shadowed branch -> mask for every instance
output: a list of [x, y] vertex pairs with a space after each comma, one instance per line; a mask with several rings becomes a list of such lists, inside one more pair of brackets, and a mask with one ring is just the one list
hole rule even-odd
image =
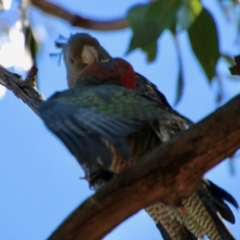
[[[191, 194], [196, 189], [203, 174], [227, 157], [232, 155], [240, 148], [240, 94], [228, 103], [197, 124], [143, 158], [134, 167], [119, 174], [106, 186], [101, 189], [77, 208], [62, 224], [52, 235], [49, 240], [70, 240], [83, 239], [94, 240], [103, 238], [109, 232], [120, 223], [139, 210], [158, 200], [167, 204], [176, 205]], [[20, 76], [9, 72], [9, 71], [0, 66], [0, 84], [6, 87], [14, 93], [17, 97], [21, 99], [37, 114], [37, 106], [44, 100], [41, 94], [38, 93], [34, 86], [35, 71], [34, 68], [25, 82]]]

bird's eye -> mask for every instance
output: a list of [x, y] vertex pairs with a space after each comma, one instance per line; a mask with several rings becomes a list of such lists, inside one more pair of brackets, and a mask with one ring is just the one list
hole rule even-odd
[[72, 64], [75, 64], [73, 59], [71, 58], [69, 59]]

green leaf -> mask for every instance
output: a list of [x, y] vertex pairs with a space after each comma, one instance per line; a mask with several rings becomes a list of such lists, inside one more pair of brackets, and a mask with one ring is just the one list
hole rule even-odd
[[155, 22], [156, 22], [161, 30], [162, 31], [170, 27], [175, 20], [176, 16], [177, 13], [181, 5], [181, 1], [177, 0], [158, 0], [148, 5], [148, 10], [146, 14], [146, 18]]
[[179, 70], [178, 77], [177, 88], [176, 95], [176, 99], [174, 105], [175, 106], [179, 103], [182, 97], [183, 93], [184, 82], [183, 79], [183, 72], [181, 67]]
[[39, 48], [39, 45], [33, 34], [32, 30], [30, 26], [29, 26], [25, 28], [25, 46], [28, 50], [29, 49], [32, 59], [34, 63], [35, 66], [36, 64], [36, 59]]
[[147, 48], [143, 47], [142, 49], [146, 52], [148, 53], [147, 56], [147, 61], [149, 62], [154, 61], [155, 57], [156, 59], [157, 51], [157, 44], [158, 43], [154, 42], [153, 43], [148, 45]]
[[130, 26], [132, 28], [133, 32], [133, 37], [132, 37], [128, 51], [129, 52], [137, 48], [140, 48], [145, 51], [148, 52], [148, 48], [154, 44], [156, 44], [157, 39], [159, 35], [158, 27], [156, 23], [153, 22], [155, 21], [148, 21], [145, 17], [147, 11], [149, 6], [147, 5], [138, 5], [129, 10], [127, 18]]
[[156, 55], [157, 45], [157, 40], [164, 30], [172, 28], [173, 24], [176, 19], [176, 15], [181, 3], [179, 0], [160, 0], [149, 4], [143, 5], [138, 5], [130, 9], [128, 13], [127, 18], [129, 25], [133, 31], [133, 35], [128, 51], [129, 52], [137, 48], [140, 48], [148, 54], [148, 59], [153, 61]]
[[202, 9], [202, 6], [199, 0], [182, 0], [182, 5], [179, 10], [177, 16], [177, 21], [181, 28], [182, 29], [188, 29], [195, 20], [197, 16], [201, 13]]
[[216, 25], [213, 18], [209, 12], [204, 8], [189, 29], [188, 33], [191, 45], [193, 50], [207, 77], [210, 82], [215, 74], [215, 69], [219, 56], [220, 58], [219, 47], [219, 43]]

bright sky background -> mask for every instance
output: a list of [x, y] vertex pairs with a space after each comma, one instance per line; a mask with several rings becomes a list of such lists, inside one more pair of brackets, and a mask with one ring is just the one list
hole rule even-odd
[[[15, 97], [11, 92], [7, 91], [6, 95], [0, 100], [0, 189], [1, 193], [0, 200], [0, 238], [6, 240], [39, 240], [46, 239], [56, 228], [81, 202], [94, 193], [89, 188], [87, 182], [79, 179], [83, 174], [81, 168], [60, 141], [47, 130], [40, 119], [20, 100]], [[165, 32], [159, 40], [159, 50], [157, 59], [154, 63], [148, 64], [144, 55], [138, 50], [126, 56], [125, 55], [131, 34], [130, 29], [112, 32], [86, 31], [96, 37], [107, 50], [114, 56], [124, 57], [133, 64], [135, 70], [142, 74], [155, 83], [166, 96], [170, 103], [174, 104], [177, 74], [178, 69], [175, 48], [169, 33]], [[70, 27], [66, 22], [52, 17], [47, 17], [39, 11], [33, 10], [31, 14], [31, 20], [34, 25], [41, 33], [43, 43], [38, 56], [39, 80], [40, 90], [46, 98], [56, 91], [66, 89], [66, 73], [62, 62], [58, 66], [57, 59], [49, 58], [49, 53], [58, 52], [53, 45], [59, 34], [67, 37], [72, 33], [85, 30]], [[180, 37], [182, 56], [184, 60], [184, 66], [185, 86], [183, 99], [176, 108], [180, 112], [194, 121], [198, 121], [216, 109], [217, 105], [215, 99], [216, 84], [209, 86], [205, 79], [204, 75], [188, 48], [185, 32]], [[61, 0], [61, 4], [70, 10], [93, 17], [112, 18], [123, 16], [128, 8], [135, 3], [147, 1], [127, 0], [116, 1], [108, 0], [97, 0], [67, 1]], [[144, 211], [140, 211], [113, 231], [104, 239], [109, 240], [136, 239], [140, 240], [161, 239], [160, 235], [155, 225]], [[229, 161], [225, 161], [207, 174], [208, 178], [231, 193], [240, 202], [240, 163], [238, 159], [234, 160], [235, 175], [230, 173]], [[221, 15], [221, 11], [215, 0], [205, 0], [204, 2], [214, 10], [215, 17], [220, 23], [219, 27], [221, 40], [221, 50], [232, 55], [239, 54], [239, 42], [236, 41], [235, 28]], [[224, 101], [227, 101], [240, 91], [240, 81], [228, 80], [223, 81], [225, 96]], [[240, 240], [240, 213], [234, 210], [237, 221], [235, 225], [227, 225], [236, 238]], [[224, 73], [228, 73], [227, 67], [221, 63], [219, 70]], [[16, 52], [11, 54], [17, 59], [22, 53]], [[0, 86], [0, 98], [4, 91]]]

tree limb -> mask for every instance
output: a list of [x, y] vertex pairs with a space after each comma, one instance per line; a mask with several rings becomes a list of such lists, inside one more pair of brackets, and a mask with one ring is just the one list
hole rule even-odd
[[101, 239], [116, 226], [124, 220], [139, 210], [158, 200], [167, 204], [175, 204], [187, 197], [196, 189], [203, 174], [227, 157], [232, 155], [240, 146], [240, 94], [238, 96], [209, 116], [191, 128], [169, 142], [163, 145], [144, 158], [137, 164], [133, 168], [119, 174], [105, 187], [81, 204], [62, 224], [52, 235], [48, 240], [59, 240], [63, 239], [68, 240], [84, 239], [93, 240]]
[[[67, 240], [84, 239], [93, 240], [100, 239], [121, 222], [137, 211], [145, 207], [158, 200], [171, 205], [176, 205], [191, 194], [192, 191], [197, 188], [199, 182], [203, 174], [227, 157], [232, 155], [240, 146], [240, 94], [238, 96], [209, 116], [191, 128], [157, 149], [147, 156], [140, 160], [134, 167], [119, 174], [106, 186], [91, 197], [78, 207], [49, 238], [51, 240], [58, 240], [63, 239]], [[34, 76], [30, 74], [28, 80], [27, 82], [15, 74], [11, 73], [4, 68], [0, 66], [0, 83], [12, 91], [16, 96], [20, 98], [37, 114], [37, 107], [43, 100], [42, 96], [33, 88], [34, 84], [29, 79]]]
[[0, 84], [4, 86], [15, 94], [15, 96], [21, 99], [38, 115], [37, 107], [44, 99], [42, 95], [37, 91], [35, 87], [36, 85], [35, 81], [35, 77], [37, 73], [37, 71], [36, 67], [32, 67], [27, 78], [26, 77], [26, 81], [23, 80], [20, 75], [14, 74], [8, 71], [7, 69], [0, 65]]
[[82, 16], [71, 13], [65, 9], [57, 5], [47, 1], [43, 0], [30, 0], [31, 4], [46, 13], [60, 18], [63, 19], [69, 23], [73, 26], [77, 26], [86, 29], [105, 31], [109, 31], [116, 30], [124, 29], [128, 27], [128, 23], [126, 19], [125, 18], [121, 18], [113, 20], [105, 21], [96, 20], [88, 18], [82, 17]]

